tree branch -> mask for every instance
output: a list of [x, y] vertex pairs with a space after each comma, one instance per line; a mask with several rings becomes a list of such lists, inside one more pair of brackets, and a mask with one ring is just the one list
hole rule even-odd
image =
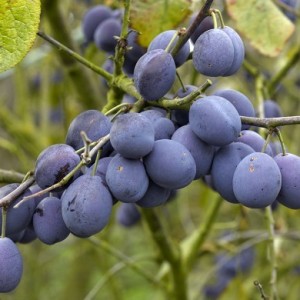
[[155, 210], [156, 209], [142, 209], [141, 211], [143, 216], [146, 221], [151, 233], [152, 237], [160, 251], [162, 258], [169, 263], [171, 269], [171, 273], [173, 282], [172, 292], [174, 293], [172, 299], [183, 300], [187, 300], [187, 290], [186, 275], [182, 263], [180, 248], [176, 246], [170, 238], [168, 234], [162, 224]]
[[207, 0], [199, 12], [194, 21], [189, 27], [184, 34], [180, 35], [178, 40], [174, 48], [172, 49], [171, 53], [174, 57], [176, 55], [183, 45], [187, 42], [190, 37], [194, 32], [197, 28], [198, 26], [204, 19], [206, 17], [209, 15], [209, 11], [211, 6], [213, 2], [213, 0]]
[[36, 34], [54, 46], [59, 50], [61, 50], [69, 55], [82, 64], [95, 72], [100, 75], [108, 81], [111, 81], [113, 76], [110, 73], [99, 67], [94, 64], [77, 53], [58, 41], [52, 37], [40, 31]]
[[249, 117], [241, 116], [241, 120], [243, 124], [244, 124], [261, 127], [269, 129], [274, 128], [279, 126], [292, 125], [300, 124], [300, 116], [281, 117], [275, 118], [263, 118]]

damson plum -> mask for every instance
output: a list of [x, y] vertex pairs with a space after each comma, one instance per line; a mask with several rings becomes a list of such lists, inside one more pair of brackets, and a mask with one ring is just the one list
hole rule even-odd
[[140, 57], [146, 53], [146, 49], [145, 49], [137, 43], [138, 34], [136, 31], [132, 31], [128, 34], [127, 41], [127, 47], [129, 48], [127, 52], [126, 53], [126, 58], [129, 58], [131, 61], [136, 62], [137, 62]]
[[[261, 152], [265, 143], [265, 139], [257, 133], [253, 131], [249, 130], [242, 130], [237, 140], [239, 142], [245, 143], [246, 144], [253, 148], [256, 152]], [[268, 143], [265, 153], [271, 156], [273, 156], [273, 152], [271, 147]]]
[[5, 237], [6, 238], [0, 238], [0, 293], [6, 293], [10, 292], [15, 289], [18, 285], [21, 279], [23, 271], [23, 261], [20, 253], [17, 247], [14, 242], [10, 239]]
[[105, 20], [111, 17], [112, 16], [112, 12], [110, 8], [106, 6], [102, 5], [97, 5], [88, 10], [84, 16], [82, 24], [83, 33], [85, 37], [86, 41], [90, 42], [93, 41], [94, 33], [98, 25]]
[[109, 188], [115, 198], [122, 202], [131, 203], [135, 202], [141, 199], [145, 194], [148, 188], [149, 180], [144, 167], [143, 163], [139, 160], [127, 159], [118, 154], [111, 160], [108, 166], [106, 176], [106, 181]]
[[149, 184], [148, 188], [144, 196], [138, 201], [135, 203], [138, 205], [145, 208], [154, 207], [164, 204], [168, 199], [170, 195], [171, 191], [171, 190], [161, 187], [154, 183], [155, 182], [150, 181]]
[[22, 235], [18, 241], [18, 242], [22, 244], [26, 244], [30, 243], [35, 240], [37, 239], [36, 233], [35, 233], [32, 222], [30, 222], [30, 224], [22, 231]]
[[154, 143], [154, 129], [152, 124], [149, 119], [142, 115], [138, 113], [128, 113], [123, 115], [119, 115], [114, 121], [110, 131], [110, 140], [113, 147], [116, 151], [126, 158], [138, 159], [148, 154], [152, 150]]
[[57, 144], [50, 146], [41, 152], [37, 159], [35, 169], [35, 178], [38, 185], [43, 189], [49, 187], [63, 179], [67, 174], [75, 168], [80, 161], [80, 157], [71, 146], [64, 144]]
[[[155, 49], [161, 49], [165, 50], [173, 37], [176, 33], [176, 30], [169, 30], [160, 33], [153, 39], [149, 45], [148, 50], [148, 52]], [[175, 56], [174, 59], [176, 67], [178, 67], [182, 65], [187, 59], [190, 53], [190, 48], [189, 41], [187, 41]], [[169, 49], [172, 49], [176, 44], [178, 39], [178, 35], [172, 43], [171, 48]]]
[[274, 100], [268, 99], [263, 102], [264, 110], [264, 116], [267, 118], [280, 117], [284, 116], [283, 115], [282, 111], [279, 105]]
[[217, 192], [226, 200], [232, 203], [238, 203], [233, 191], [233, 176], [237, 166], [243, 158], [255, 151], [249, 146], [243, 143], [235, 142], [220, 148], [216, 153], [214, 157], [212, 165], [211, 172], [212, 185]]
[[169, 119], [164, 117], [165, 118], [160, 118], [154, 122], [153, 127], [154, 125], [154, 127], [155, 137], [154, 135], [155, 140], [164, 139], [170, 139], [173, 134], [175, 131], [175, 126], [173, 122]]
[[194, 46], [193, 57], [193, 64], [196, 70], [200, 73], [206, 76], [216, 77], [221, 76], [225, 76], [227, 72], [229, 72], [234, 60], [234, 47], [231, 38], [221, 29], [210, 29], [199, 36]]
[[195, 160], [196, 166], [196, 171], [195, 180], [209, 173], [211, 166], [215, 150], [214, 146], [209, 145], [201, 140], [192, 130], [190, 125], [188, 124], [177, 129], [173, 134], [172, 139], [180, 143], [186, 147], [190, 152]]
[[238, 33], [233, 29], [231, 27], [225, 26], [225, 27], [221, 29], [228, 35], [232, 42], [234, 49], [234, 58], [230, 68], [226, 72], [223, 76], [230, 76], [237, 72], [241, 66], [244, 60], [245, 54], [245, 50], [243, 42]]
[[195, 177], [196, 173], [196, 165], [194, 160], [191, 154], [187, 148], [178, 142], [171, 140], [163, 139], [155, 141], [154, 147], [150, 154], [145, 157], [144, 161], [147, 173], [152, 181], [159, 185], [168, 189], [178, 189], [188, 185]]
[[174, 60], [171, 54], [161, 49], [156, 49], [148, 52], [141, 57], [136, 64], [134, 71], [134, 82], [135, 86], [140, 93], [146, 101], [150, 101], [157, 100], [164, 96], [171, 88], [175, 80], [176, 72], [176, 68]]
[[67, 238], [70, 232], [66, 226], [62, 218], [61, 201], [59, 198], [50, 196], [43, 199], [38, 205], [35, 210], [33, 217], [33, 224], [34, 230], [39, 240], [46, 244], [50, 245], [61, 241]]
[[[222, 97], [229, 101], [235, 107], [238, 112], [240, 116], [255, 117], [255, 110], [252, 103], [249, 99], [249, 98], [240, 92], [232, 89], [224, 89], [222, 90], [218, 90], [214, 95]], [[242, 124], [242, 130], [247, 129], [251, 126]]]
[[238, 165], [234, 173], [233, 180], [233, 191], [238, 201], [245, 206], [252, 208], [264, 208], [272, 204], [276, 199], [280, 191], [282, 179], [280, 170], [273, 158], [266, 154], [261, 152], [254, 152], [254, 153], [247, 155]]
[[98, 176], [82, 175], [73, 182], [66, 190], [63, 194], [61, 199], [62, 203], [62, 217], [68, 229], [75, 235], [79, 237], [88, 237], [101, 231], [108, 223], [112, 209], [112, 197], [109, 191], [103, 183], [102, 179]]
[[150, 109], [146, 110], [145, 110], [140, 113], [142, 115], [148, 118], [151, 122], [155, 122], [156, 120], [165, 116], [165, 113], [160, 110]]
[[97, 47], [101, 50], [105, 51], [109, 53], [114, 53], [115, 48], [117, 44], [117, 40], [116, 37], [120, 36], [121, 30], [121, 22], [118, 20], [113, 18], [109, 18], [109, 19], [104, 20], [96, 29], [94, 33], [94, 41]]
[[120, 203], [120, 205], [117, 209], [116, 215], [116, 219], [119, 224], [125, 227], [131, 227], [135, 225], [140, 221], [141, 217], [141, 215], [136, 206], [134, 203]]
[[292, 209], [300, 209], [300, 157], [293, 154], [288, 153], [285, 155], [279, 154], [274, 157], [275, 161], [279, 167], [282, 177], [282, 184], [281, 189], [277, 198], [278, 201], [283, 205]]
[[221, 296], [224, 291], [225, 291], [231, 280], [231, 278], [225, 277], [221, 277], [215, 282], [211, 284], [204, 286], [202, 293], [204, 294], [205, 298], [206, 299], [211, 300], [215, 300], [220, 299]]
[[[80, 134], [81, 130], [85, 132], [89, 139], [95, 141], [106, 135], [110, 132], [111, 124], [110, 119], [102, 113], [96, 110], [88, 110], [81, 113], [76, 117], [72, 121], [68, 129], [66, 140], [66, 144], [71, 145], [76, 151], [84, 146], [82, 138]], [[103, 151], [104, 151], [103, 155], [105, 155], [109, 148], [107, 145], [103, 147]]]
[[216, 146], [224, 146], [236, 140], [241, 130], [241, 121], [238, 112], [235, 108], [229, 101], [222, 97], [216, 96], [207, 96], [203, 98], [195, 101], [190, 108], [189, 115], [190, 126], [193, 131], [200, 139], [209, 144]]

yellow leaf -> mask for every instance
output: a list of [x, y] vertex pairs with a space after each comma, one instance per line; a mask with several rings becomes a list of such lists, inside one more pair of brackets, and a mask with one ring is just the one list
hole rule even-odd
[[14, 66], [21, 61], [33, 45], [39, 25], [41, 5], [39, 0], [0, 0], [0, 73]]
[[163, 31], [174, 29], [178, 29], [177, 27], [185, 20], [190, 13], [191, 0], [132, 0], [131, 6], [130, 19], [131, 27], [141, 33], [139, 37], [139, 43], [141, 46], [148, 47], [152, 39], [157, 35]]
[[229, 14], [236, 22], [236, 29], [241, 32], [241, 34], [249, 40], [250, 44], [262, 54], [266, 56], [274, 57], [279, 55], [287, 41], [294, 31], [295, 27], [293, 23], [283, 15], [283, 14], [271, 0], [226, 0], [227, 9]]

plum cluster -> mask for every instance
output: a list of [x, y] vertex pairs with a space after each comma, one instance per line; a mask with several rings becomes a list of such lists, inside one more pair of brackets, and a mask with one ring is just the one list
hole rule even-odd
[[[146, 49], [140, 46], [137, 42], [138, 34], [135, 30], [130, 30], [126, 40], [127, 44], [123, 69], [128, 76], [133, 76], [136, 88], [146, 101], [152, 101], [160, 99], [168, 93], [175, 82], [176, 76], [176, 70], [185, 63], [188, 59], [192, 58], [194, 68], [200, 73], [206, 76], [218, 77], [219, 76], [230, 76], [237, 72], [243, 62], [245, 53], [244, 45], [238, 33], [233, 29], [227, 26], [220, 28], [215, 28], [210, 16], [206, 17], [201, 23], [190, 38], [173, 57], [171, 53], [179, 38], [177, 31], [172, 29], [160, 33], [152, 40]], [[113, 10], [103, 5], [97, 5], [88, 10], [83, 19], [82, 27], [85, 38], [87, 42], [94, 42], [97, 47], [109, 55], [114, 54], [116, 45], [121, 32], [122, 11], [118, 10]], [[112, 73], [114, 68], [113, 60], [108, 58], [105, 62], [103, 66], [108, 72]], [[191, 18], [191, 23], [195, 18], [195, 14]]]
[[[114, 52], [121, 32], [123, 15], [123, 11], [119, 9], [112, 10], [110, 7], [103, 5], [96, 5], [89, 9], [85, 14], [82, 21], [82, 29], [85, 40], [88, 43], [94, 43], [98, 49], [107, 53], [108, 57], [103, 65], [104, 70], [105, 69], [112, 74], [114, 66], [111, 56]], [[147, 50], [141, 46], [137, 42], [138, 33], [130, 29], [126, 40], [127, 48], [131, 50], [126, 52], [123, 70], [128, 76], [132, 76], [134, 68], [138, 60]]]
[[[109, 117], [96, 110], [89, 110], [81, 113], [70, 124], [66, 138], [66, 143], [53, 145], [41, 152], [37, 159], [34, 173], [36, 184], [15, 200], [7, 210], [6, 235], [16, 241], [23, 242], [26, 236], [37, 237], [46, 244], [52, 244], [63, 240], [71, 233], [79, 237], [88, 237], [102, 230], [108, 224], [112, 211], [113, 204], [119, 201], [125, 204], [132, 204], [147, 208], [165, 204], [173, 192], [188, 185], [194, 180], [203, 179], [226, 200], [232, 203], [239, 203], [252, 208], [263, 208], [277, 201], [291, 208], [300, 208], [297, 200], [300, 157], [292, 154], [274, 154], [271, 145], [266, 146], [265, 154], [261, 152], [266, 141], [256, 132], [241, 124], [240, 114], [251, 116], [255, 113], [251, 101], [243, 94], [234, 90], [220, 90], [214, 94], [197, 99], [191, 105], [186, 122], [178, 123], [162, 109], [148, 109], [139, 113], [131, 112], [119, 115], [111, 122]], [[95, 157], [85, 166], [80, 168], [81, 159], [80, 155], [85, 149], [81, 133], [82, 131], [95, 142], [110, 134], [110, 140], [102, 147], [100, 159], [95, 161]], [[72, 172], [68, 183], [43, 196], [30, 199], [17, 208], [13, 208], [23, 197], [52, 186], [67, 176]], [[266, 114], [272, 116], [281, 113], [277, 105], [269, 99], [265, 104]], [[1, 198], [17, 188], [17, 183], [0, 188]], [[140, 215], [134, 212], [134, 208], [129, 208], [137, 221]]]

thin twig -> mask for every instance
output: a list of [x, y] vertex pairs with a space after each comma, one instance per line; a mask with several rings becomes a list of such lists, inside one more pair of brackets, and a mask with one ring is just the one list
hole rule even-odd
[[[74, 175], [74, 174], [87, 164], [86, 160], [82, 159], [76, 167], [60, 181], [49, 187], [31, 195], [24, 197], [21, 201], [17, 203], [14, 207], [18, 207], [19, 206], [24, 202], [32, 198], [36, 197], [41, 196], [58, 188], [65, 185]], [[110, 135], [108, 134], [100, 139], [95, 146], [90, 152], [90, 157], [93, 158], [102, 147], [109, 141]]]
[[17, 188], [7, 195], [0, 200], [0, 207], [9, 206], [9, 204], [13, 201], [19, 196], [26, 190], [35, 182], [35, 178], [33, 176], [31, 177], [30, 177], [25, 181], [17, 187]]
[[281, 117], [275, 118], [263, 118], [249, 117], [241, 116], [241, 120], [243, 124], [247, 124], [249, 125], [261, 127], [271, 129], [269, 128], [274, 128], [279, 126], [292, 125], [300, 124], [300, 116]]
[[103, 77], [104, 78], [109, 82], [112, 80], [113, 76], [108, 72], [104, 70], [104, 69], [97, 66], [80, 55], [72, 50], [53, 38], [46, 34], [40, 31], [36, 34], [54, 46], [59, 50], [62, 50], [71, 56], [76, 60], [87, 67]]
[[199, 87], [199, 88], [188, 95], [182, 98], [175, 98], [171, 100], [161, 99], [160, 100], [151, 102], [151, 105], [156, 106], [162, 107], [166, 109], [177, 109], [179, 108], [184, 109], [188, 109], [192, 102], [198, 97], [202, 94], [212, 85], [212, 81], [208, 79]]
[[194, 21], [188, 28], [184, 34], [180, 35], [176, 44], [174, 48], [172, 49], [171, 53], [174, 57], [182, 47], [188, 40], [190, 37], [195, 31], [199, 25], [204, 19], [206, 17], [209, 15], [209, 11], [211, 6], [213, 2], [213, 0], [207, 0], [199, 12]]
[[267, 300], [269, 299], [265, 294], [262, 286], [259, 281], [255, 280], [253, 283], [257, 288], [259, 290], [261, 297], [261, 299]]

